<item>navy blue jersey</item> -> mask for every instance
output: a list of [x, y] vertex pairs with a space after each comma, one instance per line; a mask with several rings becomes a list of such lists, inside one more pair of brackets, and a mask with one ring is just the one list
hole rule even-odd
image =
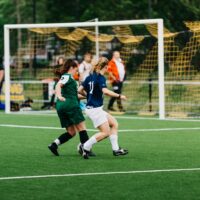
[[106, 80], [104, 76], [100, 74], [98, 74], [94, 72], [94, 73], [89, 75], [82, 84], [82, 85], [87, 93], [87, 104], [86, 106], [95, 108], [103, 105], [103, 94], [102, 89], [107, 87], [106, 84]]

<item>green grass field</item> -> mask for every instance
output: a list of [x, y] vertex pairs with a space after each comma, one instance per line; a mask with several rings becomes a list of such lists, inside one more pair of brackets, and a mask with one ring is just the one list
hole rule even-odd
[[[59, 129], [60, 125], [56, 115], [6, 115], [0, 112], [0, 199], [3, 200], [69, 200], [108, 200], [106, 199], [121, 200], [193, 200], [200, 199], [200, 121], [163, 121], [152, 119], [136, 119], [129, 116], [125, 116], [118, 118], [120, 132], [119, 133], [119, 141], [121, 146], [129, 150], [129, 155], [122, 157], [113, 157], [111, 147], [108, 139], [97, 144], [93, 149], [97, 156], [86, 161], [77, 154], [76, 147], [79, 141], [78, 135], [73, 139], [59, 148], [61, 156], [57, 157], [53, 156], [47, 148], [48, 144], [64, 131]], [[87, 120], [86, 123], [91, 136], [94, 132], [91, 122]]]

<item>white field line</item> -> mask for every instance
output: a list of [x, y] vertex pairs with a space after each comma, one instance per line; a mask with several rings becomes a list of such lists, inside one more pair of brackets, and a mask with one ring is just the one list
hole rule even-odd
[[184, 119], [178, 118], [180, 119], [176, 118], [169, 118], [161, 119], [154, 117], [142, 117], [126, 116], [115, 116], [117, 115], [113, 116], [118, 119], [122, 119], [135, 120], [150, 120], [165, 121], [173, 121], [188, 122], [200, 122], [200, 118], [195, 118], [197, 119], [192, 118]]
[[[196, 130], [200, 130], [200, 127], [190, 127], [186, 128], [163, 128], [147, 129], [124, 129], [117, 131], [120, 132], [151, 132], [168, 131], [181, 131]], [[22, 125], [6, 124], [0, 124], [0, 127], [17, 128], [21, 128], [34, 129], [38, 129], [55, 130], [60, 130], [64, 128], [55, 127], [41, 126], [28, 126]], [[86, 129], [89, 131], [95, 132], [98, 130], [96, 129]]]
[[126, 174], [137, 174], [154, 173], [159, 173], [176, 172], [187, 172], [192, 171], [192, 172], [196, 171], [200, 171], [200, 168], [187, 168], [185, 169], [168, 169], [150, 170], [145, 170], [127, 171], [123, 171], [109, 172], [105, 172], [87, 173], [67, 174], [63, 174], [45, 175], [28, 176], [24, 176], [8, 177], [0, 177], [0, 181], [7, 180], [28, 179], [35, 179], [48, 178], [65, 177], [69, 177], [86, 176], [90, 176], [105, 175], [109, 175]]
[[[122, 116], [114, 115], [115, 118], [120, 119], [138, 120], [150, 120], [167, 121], [177, 121], [194, 122], [200, 122], [200, 118], [196, 117], [198, 118], [190, 118], [186, 119], [176, 118], [170, 118], [162, 119], [162, 120], [157, 117], [142, 117], [126, 116]], [[23, 113], [23, 112], [18, 113], [14, 112], [9, 114], [10, 115], [24, 115], [41, 116], [54, 117], [58, 115], [54, 112], [48, 113], [43, 112], [45, 113], [29, 112], [30, 113], [26, 112]]]

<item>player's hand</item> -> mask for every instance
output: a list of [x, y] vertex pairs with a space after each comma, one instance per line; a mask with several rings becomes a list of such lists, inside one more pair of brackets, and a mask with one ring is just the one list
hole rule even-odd
[[125, 100], [127, 100], [127, 97], [124, 95], [120, 95], [120, 99]]
[[66, 99], [64, 97], [60, 96], [57, 98], [61, 101], [65, 101]]

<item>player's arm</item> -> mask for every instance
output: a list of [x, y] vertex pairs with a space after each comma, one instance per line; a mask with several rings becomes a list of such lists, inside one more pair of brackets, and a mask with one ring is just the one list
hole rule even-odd
[[85, 78], [87, 79], [83, 82], [82, 83], [79, 87], [78, 89], [78, 93], [83, 96], [86, 97], [87, 95], [87, 93], [85, 89], [88, 82], [88, 78]]
[[79, 96], [80, 94], [80, 98], [81, 96], [85, 98], [86, 98], [87, 94], [85, 90], [84, 89], [83, 85], [81, 85], [80, 87], [79, 85], [78, 92]]
[[99, 82], [99, 86], [101, 89], [104, 95], [106, 95], [112, 97], [121, 98], [119, 99], [126, 100], [127, 99], [126, 96], [116, 93], [108, 89], [106, 85], [106, 80], [104, 76], [103, 78], [101, 78]]
[[84, 96], [80, 94], [78, 94], [78, 99], [82, 100], [80, 99], [86, 99], [86, 96]]
[[61, 89], [69, 80], [70, 76], [68, 75], [64, 75], [66, 74], [62, 75], [56, 86], [55, 91], [57, 98], [61, 101], [65, 101], [65, 98], [62, 96]]
[[126, 100], [128, 98], [124, 95], [118, 94], [112, 91], [105, 87], [103, 88], [102, 89], [103, 94], [107, 95], [107, 96], [119, 98], [123, 100]]
[[0, 84], [3, 79], [4, 75], [4, 70], [2, 69], [0, 69]]
[[79, 71], [79, 81], [82, 82], [84, 77], [84, 67], [83, 63], [81, 63], [78, 69]]
[[61, 93], [61, 89], [63, 86], [64, 85], [60, 82], [58, 82], [56, 86], [55, 91], [57, 98], [61, 101], [65, 101], [65, 98], [63, 97]]

